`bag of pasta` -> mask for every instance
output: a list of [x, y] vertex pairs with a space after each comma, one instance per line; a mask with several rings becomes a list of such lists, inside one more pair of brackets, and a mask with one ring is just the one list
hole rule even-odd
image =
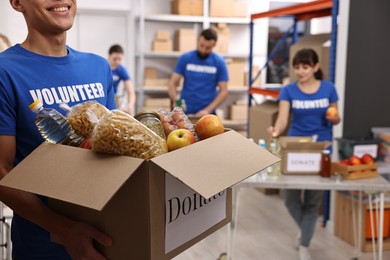
[[90, 142], [93, 151], [98, 152], [130, 156], [133, 157], [143, 159], [150, 159], [165, 153], [167, 152], [167, 146], [166, 141], [151, 130], [128, 114], [118, 110], [112, 110], [104, 115], [97, 123], [93, 131]]
[[67, 117], [68, 121], [75, 132], [77, 134], [85, 138], [89, 138], [92, 134], [93, 129], [95, 125], [109, 110], [104, 106], [94, 101], [86, 101], [88, 102], [81, 103], [73, 106], [67, 109], [68, 110]]

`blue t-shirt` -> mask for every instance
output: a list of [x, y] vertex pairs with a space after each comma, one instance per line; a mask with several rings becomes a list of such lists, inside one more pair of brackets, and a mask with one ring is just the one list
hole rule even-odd
[[175, 69], [176, 73], [184, 77], [184, 83], [181, 95], [181, 99], [184, 99], [186, 104], [186, 114], [194, 114], [207, 106], [214, 100], [218, 93], [217, 87], [219, 82], [224, 82], [228, 81], [228, 75], [226, 63], [222, 57], [212, 52], [207, 58], [203, 59], [199, 58], [196, 49], [195, 51], [191, 51], [184, 54], [178, 59]]
[[[35, 100], [40, 100], [45, 108], [53, 108], [64, 114], [67, 113], [58, 107], [63, 102], [73, 105], [90, 100], [95, 100], [110, 109], [115, 108], [112, 74], [109, 65], [105, 59], [93, 54], [78, 52], [68, 47], [68, 55], [61, 57], [47, 57], [29, 51], [16, 44], [0, 54], [0, 135], [10, 135], [16, 137], [16, 156], [14, 164], [17, 164], [27, 156], [44, 141], [35, 124], [35, 114], [27, 107]], [[50, 241], [49, 233], [40, 227], [14, 213], [11, 232], [14, 252], [16, 259], [28, 260], [39, 259], [70, 259], [63, 246]], [[38, 196], [43, 202], [47, 202], [44, 197]]]
[[325, 115], [326, 111], [330, 104], [338, 101], [338, 96], [335, 87], [332, 83], [325, 81], [321, 81], [320, 86], [317, 92], [310, 94], [306, 94], [300, 90], [296, 82], [290, 84], [283, 88], [278, 99], [290, 102], [291, 124], [288, 134], [290, 136], [311, 136], [317, 133], [318, 137], [318, 141], [332, 141], [332, 129], [333, 125], [326, 119]]
[[130, 80], [131, 78], [125, 67], [123, 65], [119, 65], [116, 69], [112, 70], [113, 80], [113, 82], [114, 92], [117, 93], [119, 83], [121, 80], [126, 81], [126, 80]]

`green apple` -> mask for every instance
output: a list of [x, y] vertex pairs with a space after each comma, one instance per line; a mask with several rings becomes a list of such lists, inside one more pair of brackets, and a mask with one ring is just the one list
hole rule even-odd
[[168, 151], [171, 151], [187, 146], [196, 142], [196, 138], [192, 132], [186, 129], [177, 129], [175, 130], [174, 130], [168, 135], [167, 140]]

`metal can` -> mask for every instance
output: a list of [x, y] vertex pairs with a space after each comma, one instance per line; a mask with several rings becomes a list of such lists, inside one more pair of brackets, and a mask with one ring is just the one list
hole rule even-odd
[[150, 129], [155, 133], [161, 137], [161, 138], [166, 139], [165, 133], [164, 132], [163, 127], [158, 114], [155, 112], [140, 112], [135, 115], [134, 118], [143, 124]]

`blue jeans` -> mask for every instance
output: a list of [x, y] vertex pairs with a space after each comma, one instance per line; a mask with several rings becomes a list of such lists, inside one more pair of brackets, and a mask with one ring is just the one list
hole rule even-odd
[[301, 233], [300, 245], [308, 247], [313, 236], [314, 232], [321, 200], [324, 191], [312, 190], [304, 190], [302, 195], [301, 190], [285, 190], [285, 204], [290, 214], [293, 218], [297, 224], [300, 229]]

